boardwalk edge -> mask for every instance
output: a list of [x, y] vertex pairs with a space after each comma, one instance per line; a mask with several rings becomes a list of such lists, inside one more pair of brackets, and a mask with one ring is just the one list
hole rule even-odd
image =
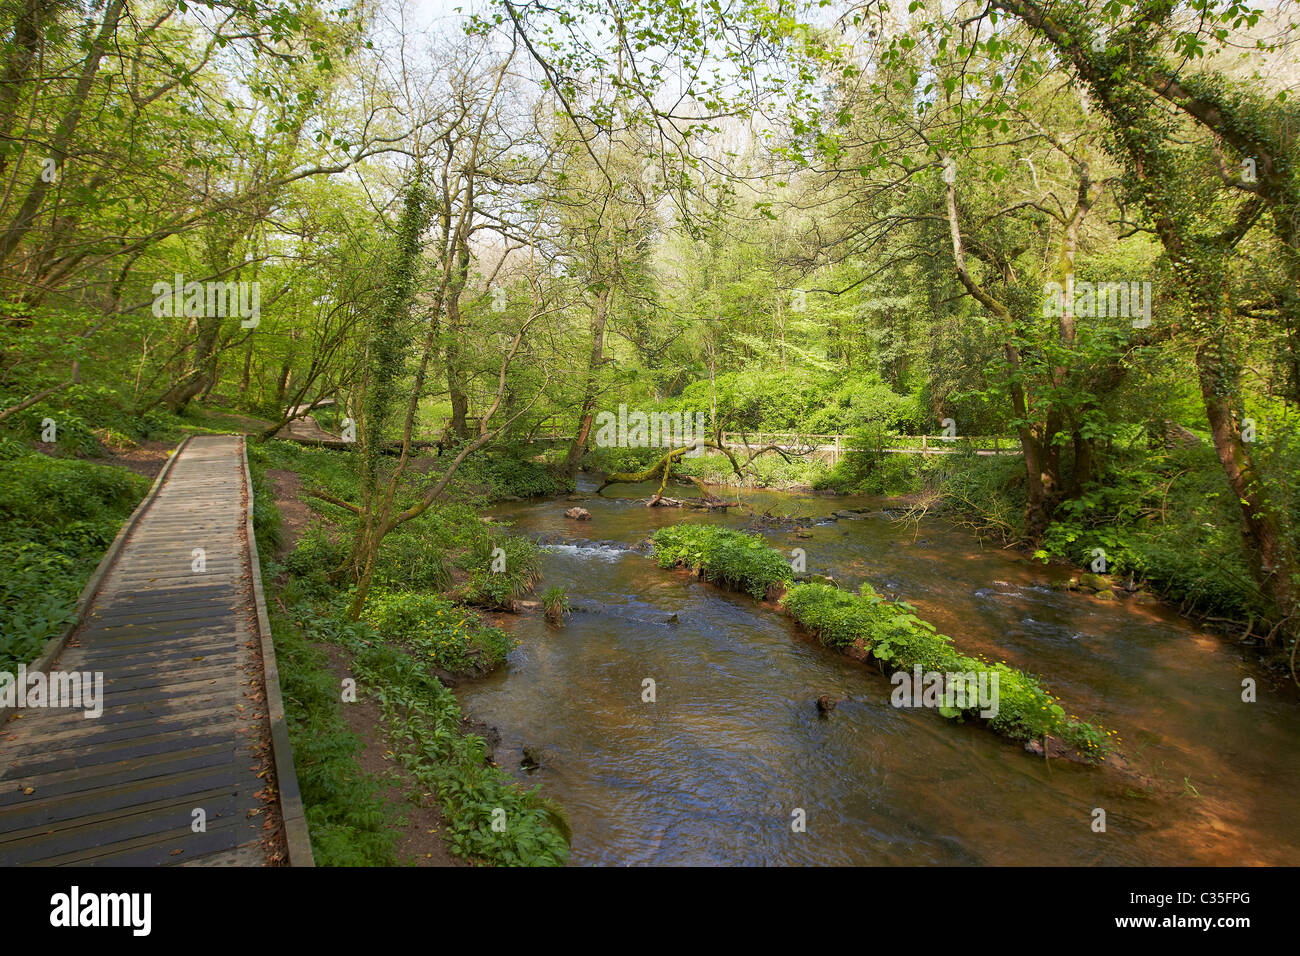
[[279, 681], [277, 665], [261, 577], [259, 556], [253, 523], [254, 495], [247, 455], [247, 437], [240, 442], [248, 506], [245, 517], [251, 580], [255, 601], [261, 648], [274, 765], [290, 866], [314, 867], [309, 833], [295, 770]]
[[[155, 479], [149, 491], [124, 522], [79, 595], [72, 620], [59, 635], [48, 639], [38, 658], [27, 666], [27, 673], [47, 672], [62, 653], [71, 637], [84, 624], [84, 617], [101, 585], [117, 558], [127, 538], [154, 500], [181, 453], [193, 436], [185, 437], [175, 448]], [[0, 726], [4, 725], [18, 707], [0, 708]]]

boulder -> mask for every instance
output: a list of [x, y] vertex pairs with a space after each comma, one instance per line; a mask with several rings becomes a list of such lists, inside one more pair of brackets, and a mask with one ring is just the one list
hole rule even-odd
[[577, 520], [590, 520], [591, 516], [590, 512], [584, 508], [576, 506], [565, 511], [563, 515], [567, 518]]
[[1107, 590], [1111, 588], [1111, 582], [1106, 578], [1098, 574], [1090, 573], [1085, 573], [1079, 576], [1079, 586], [1084, 589], [1095, 591]]

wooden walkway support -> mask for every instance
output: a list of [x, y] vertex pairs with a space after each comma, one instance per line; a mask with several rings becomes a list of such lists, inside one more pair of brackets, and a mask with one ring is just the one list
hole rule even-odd
[[346, 446], [342, 436], [332, 434], [321, 427], [317, 421], [308, 412], [311, 406], [296, 406], [288, 412], [293, 418], [275, 434], [275, 438], [294, 440], [307, 444], [320, 444], [330, 446]]
[[50, 672], [102, 675], [102, 715], [89, 718], [83, 708], [17, 708], [0, 728], [0, 864], [153, 865], [261, 865], [277, 862], [311, 866], [311, 853], [288, 741], [251, 527], [251, 485], [241, 436], [190, 437], [175, 453], [105, 559], [99, 586], [80, 610], [80, 622]]

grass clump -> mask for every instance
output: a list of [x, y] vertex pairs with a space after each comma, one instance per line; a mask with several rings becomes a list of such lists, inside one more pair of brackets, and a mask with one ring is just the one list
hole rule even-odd
[[743, 591], [758, 599], [763, 599], [774, 587], [787, 586], [794, 580], [791, 567], [781, 553], [767, 546], [761, 536], [710, 525], [677, 524], [659, 529], [652, 537], [659, 566], [663, 568], [684, 567], [716, 583]]
[[[1101, 759], [1110, 749], [1112, 733], [1066, 715], [1059, 702], [1032, 677], [1003, 663], [993, 663], [961, 654], [952, 644], [951, 638], [937, 633], [934, 626], [917, 616], [911, 604], [886, 601], [865, 583], [857, 594], [824, 584], [809, 583], [792, 586], [783, 599], [784, 606], [801, 626], [818, 637], [824, 645], [842, 650], [855, 649], [869, 654], [893, 670], [909, 670], [918, 666], [926, 672], [996, 674], [999, 681], [997, 714], [989, 719], [988, 726], [996, 732], [1015, 740], [1055, 736], [1090, 759]], [[973, 716], [978, 708], [963, 708], [950, 716]]]
[[540, 548], [527, 538], [502, 532], [498, 529], [482, 530], [482, 524], [473, 525], [474, 535], [467, 548], [457, 562], [458, 566], [470, 574], [464, 590], [464, 601], [489, 608], [510, 610], [518, 598], [531, 591], [540, 578]]
[[543, 593], [542, 598], [545, 619], [553, 626], [563, 626], [564, 618], [571, 612], [571, 606], [564, 588], [559, 586], [552, 586]]

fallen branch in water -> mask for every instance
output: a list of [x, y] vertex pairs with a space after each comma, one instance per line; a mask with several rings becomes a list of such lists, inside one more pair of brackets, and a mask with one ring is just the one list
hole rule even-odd
[[660, 478], [659, 490], [648, 503], [647, 507], [654, 507], [662, 502], [665, 488], [670, 477], [688, 480], [696, 485], [707, 502], [716, 502], [709, 507], [737, 507], [739, 503], [725, 504], [718, 501], [708, 490], [701, 480], [692, 476], [673, 476], [672, 469], [688, 452], [700, 448], [712, 448], [727, 456], [737, 477], [744, 479], [746, 469], [759, 456], [768, 452], [775, 452], [788, 462], [791, 460], [784, 449], [771, 445], [755, 451], [741, 463], [733, 453], [719, 442], [701, 441], [693, 445], [670, 450], [649, 468], [639, 472], [617, 472], [607, 475], [597, 491], [598, 496], [608, 485], [624, 483], [640, 483]]

